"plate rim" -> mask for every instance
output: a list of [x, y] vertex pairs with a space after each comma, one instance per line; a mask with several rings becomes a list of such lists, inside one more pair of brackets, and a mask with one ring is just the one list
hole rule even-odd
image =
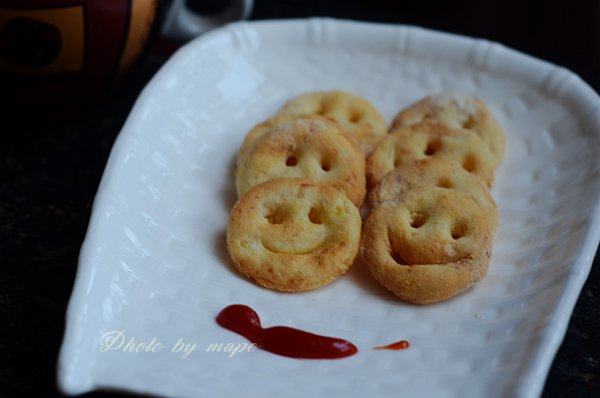
[[[231, 30], [246, 26], [263, 31], [298, 25], [317, 24], [328, 25], [328, 29], [366, 29], [376, 36], [385, 29], [418, 31], [438, 40], [443, 39], [456, 41], [468, 45], [478, 42], [494, 47], [495, 51], [519, 61], [539, 74], [539, 67], [551, 71], [560, 71], [572, 80], [571, 90], [580, 106], [588, 103], [587, 113], [600, 113], [600, 98], [592, 88], [575, 73], [565, 68], [492, 41], [410, 25], [359, 21], [346, 19], [313, 17], [309, 18], [280, 19], [234, 22], [204, 34], [181, 47], [165, 63], [141, 91], [114, 142], [93, 201], [88, 227], [80, 251], [72, 290], [65, 315], [65, 327], [59, 353], [56, 377], [59, 390], [68, 395], [75, 395], [94, 390], [98, 387], [92, 380], [90, 371], [85, 379], [74, 379], [85, 374], [72, 370], [80, 364], [81, 354], [78, 348], [83, 338], [83, 321], [89, 322], [89, 317], [84, 316], [90, 293], [88, 286], [93, 282], [95, 271], [98, 265], [93, 262], [97, 256], [94, 251], [101, 239], [98, 232], [99, 219], [107, 201], [106, 196], [111, 192], [109, 188], [123, 162], [118, 154], [122, 147], [126, 148], [127, 140], [133, 135], [131, 127], [140, 110], [152, 96], [152, 92], [165, 75], [176, 69], [180, 59], [193, 51], [197, 51], [221, 36], [228, 36]], [[574, 262], [563, 291], [558, 299], [558, 303], [543, 332], [529, 365], [524, 369], [515, 391], [518, 396], [540, 396], [553, 360], [566, 333], [571, 315], [582, 288], [590, 271], [600, 238], [600, 193], [596, 198], [584, 236], [580, 242], [581, 248]], [[599, 135], [598, 129], [593, 133]]]

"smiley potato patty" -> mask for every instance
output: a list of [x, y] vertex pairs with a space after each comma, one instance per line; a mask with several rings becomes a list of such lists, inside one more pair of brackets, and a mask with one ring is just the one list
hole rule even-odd
[[360, 239], [361, 221], [359, 211], [341, 190], [305, 179], [279, 178], [256, 186], [239, 199], [231, 212], [227, 236], [227, 247], [234, 265], [238, 271], [260, 285], [272, 289], [291, 292], [310, 290], [328, 284], [344, 273], [351, 265], [357, 253]]
[[361, 244], [361, 256], [376, 280], [403, 300], [417, 304], [427, 304], [442, 301], [468, 290], [486, 274], [491, 257], [495, 221], [490, 219], [485, 209], [476, 202], [473, 197], [457, 189], [448, 189], [432, 185], [420, 185], [401, 195], [396, 196], [396, 200], [382, 203], [372, 210], [365, 222]]
[[399, 113], [393, 120], [391, 130], [403, 127], [407, 127], [425, 121], [433, 121], [441, 123], [455, 129], [462, 129], [476, 133], [488, 147], [494, 167], [499, 166], [505, 151], [505, 141], [504, 132], [485, 103], [479, 99], [455, 94], [446, 93], [444, 94], [432, 95], [414, 103]]
[[355, 205], [361, 207], [366, 191], [365, 172], [365, 161], [361, 152], [348, 140], [337, 123], [326, 118], [317, 116], [299, 116], [292, 118], [279, 119], [270, 123], [268, 128], [258, 136], [254, 136], [254, 128], [248, 136], [245, 145], [238, 158], [236, 173], [236, 189], [240, 198], [253, 187], [266, 181], [278, 178], [304, 178], [332, 186], [345, 192]]
[[369, 101], [362, 97], [342, 91], [333, 91], [329, 92], [315, 92], [302, 95], [287, 102], [278, 113], [278, 115], [319, 115], [329, 117], [340, 123], [347, 132], [356, 139], [364, 154], [368, 155], [373, 149], [379, 140], [386, 135], [387, 125], [384, 118], [379, 112]]

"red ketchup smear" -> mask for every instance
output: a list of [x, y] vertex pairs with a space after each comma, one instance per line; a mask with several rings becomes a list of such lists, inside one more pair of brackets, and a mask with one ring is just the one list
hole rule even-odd
[[405, 340], [400, 340], [402, 341], [395, 342], [384, 346], [380, 346], [374, 347], [374, 349], [378, 349], [397, 350], [402, 350], [406, 349], [410, 347], [410, 343], [409, 342]]
[[236, 304], [224, 308], [216, 318], [217, 323], [223, 327], [243, 336], [262, 349], [283, 356], [295, 358], [318, 359], [336, 359], [351, 356], [358, 352], [357, 347], [347, 340], [323, 336], [284, 326], [276, 326], [268, 328], [262, 328], [258, 314], [251, 308], [245, 305]]

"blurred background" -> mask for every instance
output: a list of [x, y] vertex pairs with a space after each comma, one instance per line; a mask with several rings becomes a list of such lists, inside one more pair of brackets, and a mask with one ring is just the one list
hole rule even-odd
[[[0, 396], [60, 396], [55, 387], [55, 363], [64, 327], [64, 314], [74, 278], [79, 250], [89, 219], [92, 201], [112, 145], [140, 91], [172, 53], [190, 37], [228, 21], [246, 17], [252, 20], [322, 16], [379, 22], [409, 24], [492, 40], [573, 70], [597, 91], [600, 87], [600, 0], [486, 0], [409, 1], [393, 0], [288, 0], [284, 1], [262, 0], [247, 1], [229, 0], [0, 0], [0, 117], [3, 142], [0, 146], [0, 337]], [[544, 391], [545, 397], [600, 397], [600, 272], [597, 259], [579, 299], [563, 344], [552, 366]], [[91, 393], [88, 397], [119, 396], [113, 393]]]

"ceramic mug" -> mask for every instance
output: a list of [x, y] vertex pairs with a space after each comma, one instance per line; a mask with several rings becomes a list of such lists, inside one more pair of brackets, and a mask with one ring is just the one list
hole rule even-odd
[[151, 37], [158, 33], [177, 40], [186, 40], [229, 22], [249, 17], [253, 0], [232, 0], [227, 7], [216, 15], [204, 16], [196, 13], [186, 5], [186, 0], [159, 1], [155, 0], [5, 0], [0, 3], [0, 78], [18, 97], [27, 96], [34, 98], [43, 94], [78, 97], [99, 94], [98, 91], [106, 90], [128, 70], [139, 57]]

